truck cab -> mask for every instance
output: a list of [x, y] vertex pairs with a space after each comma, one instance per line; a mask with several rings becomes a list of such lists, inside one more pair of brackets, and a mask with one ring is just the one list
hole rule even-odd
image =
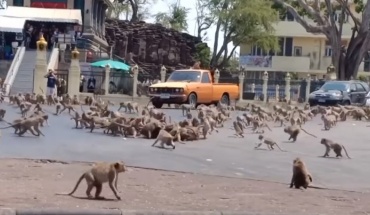
[[190, 104], [194, 106], [201, 104], [214, 104], [218, 102], [229, 105], [231, 100], [239, 99], [239, 89], [238, 85], [229, 83], [213, 83], [214, 78], [212, 72], [208, 70], [192, 69], [186, 69], [182, 70], [177, 70], [171, 73], [171, 74], [166, 82], [154, 84], [149, 87], [149, 95], [153, 104], [157, 108], [161, 108], [165, 104]]

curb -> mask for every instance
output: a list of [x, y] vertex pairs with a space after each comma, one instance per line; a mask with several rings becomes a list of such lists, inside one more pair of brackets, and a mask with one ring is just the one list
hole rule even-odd
[[4, 208], [0, 208], [0, 215], [269, 215], [267, 214], [256, 213], [248, 212], [236, 212], [228, 211], [230, 212], [218, 211], [203, 211], [205, 212], [199, 211], [166, 211], [132, 210], [110, 209], [20, 209]]

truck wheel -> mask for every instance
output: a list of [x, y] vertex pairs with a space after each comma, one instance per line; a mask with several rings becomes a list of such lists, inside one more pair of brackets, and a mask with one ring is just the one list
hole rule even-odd
[[230, 105], [230, 100], [228, 95], [227, 94], [223, 94], [220, 100], [220, 103], [226, 105]]
[[152, 102], [152, 103], [154, 107], [159, 109], [162, 108], [163, 104], [164, 103], [158, 102]]
[[197, 104], [197, 97], [195, 93], [191, 93], [188, 97], [188, 102], [189, 104], [194, 106], [195, 108]]

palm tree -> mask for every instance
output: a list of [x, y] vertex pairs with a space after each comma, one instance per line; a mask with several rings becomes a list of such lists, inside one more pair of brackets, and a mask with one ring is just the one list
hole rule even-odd
[[169, 9], [169, 13], [160, 13], [156, 14], [155, 19], [156, 17], [156, 23], [161, 23], [164, 27], [171, 28], [178, 31], [187, 31], [188, 25], [187, 21], [187, 17], [189, 10], [188, 8], [181, 6], [180, 5], [180, 1], [178, 0], [177, 2], [170, 5]]

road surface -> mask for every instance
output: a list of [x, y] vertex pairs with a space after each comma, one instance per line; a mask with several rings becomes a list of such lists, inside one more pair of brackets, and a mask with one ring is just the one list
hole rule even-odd
[[[290, 182], [292, 163], [293, 159], [299, 156], [306, 162], [310, 171], [313, 175], [315, 185], [331, 188], [366, 192], [370, 191], [368, 163], [370, 162], [370, 149], [367, 122], [350, 121], [344, 122], [339, 122], [337, 126], [329, 131], [322, 131], [323, 125], [318, 117], [304, 125], [305, 129], [320, 138], [315, 138], [303, 133], [299, 137], [296, 143], [287, 142], [288, 135], [284, 133], [282, 128], [270, 122], [271, 132], [266, 129], [265, 135], [271, 138], [275, 138], [283, 149], [288, 152], [260, 150], [255, 150], [254, 147], [257, 142], [257, 134], [247, 134], [245, 138], [238, 138], [232, 137], [234, 132], [231, 128], [231, 121], [218, 133], [214, 133], [206, 140], [190, 142], [184, 145], [178, 143], [175, 150], [165, 150], [150, 146], [154, 140], [138, 139], [106, 136], [101, 130], [97, 130], [92, 133], [84, 129], [73, 129], [74, 121], [70, 120], [68, 113], [63, 113], [59, 116], [50, 115], [50, 126], [41, 128], [46, 137], [35, 137], [28, 134], [24, 137], [19, 137], [13, 134], [13, 129], [2, 130], [0, 149], [0, 157], [9, 158], [53, 159], [67, 161], [107, 161], [122, 160], [131, 166], [154, 168], [232, 177], [256, 179], [286, 183]], [[340, 159], [319, 157], [324, 154], [324, 147], [319, 142], [322, 137], [328, 138], [345, 145], [352, 159], [344, 158]], [[7, 110], [5, 120], [11, 121], [19, 117], [19, 109], [4, 103], [0, 106]], [[164, 109], [165, 113], [170, 115], [173, 121], [183, 119], [180, 110]], [[54, 108], [46, 107], [51, 112]], [[7, 124], [3, 122], [4, 128]]]

